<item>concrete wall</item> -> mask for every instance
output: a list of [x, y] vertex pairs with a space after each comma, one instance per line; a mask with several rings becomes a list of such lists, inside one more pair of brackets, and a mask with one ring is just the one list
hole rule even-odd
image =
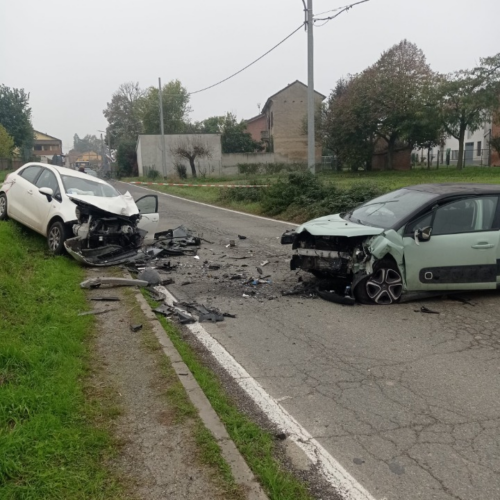
[[[274, 152], [287, 157], [292, 161], [302, 162], [307, 160], [307, 136], [304, 132], [304, 121], [307, 114], [307, 87], [297, 82], [277, 94], [272, 100], [271, 104], [266, 112], [268, 120], [271, 124], [270, 131], [270, 135], [273, 139]], [[321, 145], [317, 144], [316, 153], [317, 163], [321, 163]], [[316, 94], [315, 97], [315, 102], [318, 107], [322, 101], [322, 97]]]
[[221, 175], [221, 145], [220, 134], [177, 134], [175, 135], [165, 135], [165, 143], [166, 171], [162, 171], [162, 143], [160, 135], [140, 135], [136, 147], [139, 175], [145, 175], [145, 171], [152, 169], [156, 169], [163, 176], [178, 174], [175, 165], [178, 163], [185, 165], [189, 176], [191, 175], [191, 171], [188, 160], [179, 158], [175, 156], [174, 152], [177, 147], [191, 144], [199, 144], [211, 150], [211, 158], [196, 158], [195, 162], [197, 169], [198, 175], [204, 174], [212, 176]]

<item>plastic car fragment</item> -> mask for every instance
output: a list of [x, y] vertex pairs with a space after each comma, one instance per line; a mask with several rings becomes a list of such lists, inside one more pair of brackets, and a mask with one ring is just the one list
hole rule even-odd
[[94, 288], [98, 288], [102, 285], [108, 285], [109, 287], [128, 286], [135, 286], [144, 287], [148, 286], [148, 282], [144, 280], [132, 279], [125, 278], [103, 277], [93, 278], [84, 281], [80, 283], [81, 288], [91, 289]]

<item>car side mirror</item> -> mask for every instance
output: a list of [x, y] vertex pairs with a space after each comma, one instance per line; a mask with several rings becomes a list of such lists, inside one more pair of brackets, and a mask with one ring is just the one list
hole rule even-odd
[[414, 236], [416, 244], [419, 245], [419, 242], [425, 242], [430, 240], [432, 231], [432, 227], [429, 226], [422, 229], [418, 228], [419, 229], [415, 230]]
[[47, 197], [47, 199], [49, 202], [53, 199], [52, 198], [54, 195], [53, 189], [48, 187], [43, 187], [39, 189], [39, 192]]

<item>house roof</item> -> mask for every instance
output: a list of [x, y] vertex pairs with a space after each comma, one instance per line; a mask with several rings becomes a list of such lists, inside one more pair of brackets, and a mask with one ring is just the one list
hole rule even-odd
[[[263, 114], [270, 103], [272, 99], [289, 88], [290, 87], [296, 84], [298, 84], [302, 86], [307, 89], [307, 85], [306, 85], [302, 82], [298, 80], [295, 80], [295, 81], [291, 83], [274, 94], [267, 99], [262, 111]], [[315, 90], [315, 94], [319, 96], [324, 100], [326, 96]]]
[[265, 118], [265, 115], [262, 113], [260, 113], [260, 114], [253, 117], [245, 120], [248, 123], [259, 120], [260, 119]]
[[54, 140], [62, 142], [59, 139], [44, 133], [34, 130], [34, 132], [35, 140], [40, 141], [50, 141]]

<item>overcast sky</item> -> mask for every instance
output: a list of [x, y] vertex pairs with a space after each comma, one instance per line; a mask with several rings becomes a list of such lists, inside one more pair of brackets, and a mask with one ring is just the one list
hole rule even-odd
[[[136, 81], [143, 87], [156, 85], [160, 76], [164, 82], [178, 78], [189, 91], [195, 91], [225, 78], [268, 50], [303, 22], [302, 0], [0, 0], [0, 83], [30, 91], [34, 128], [62, 139], [65, 152], [71, 148], [73, 134], [97, 134], [107, 126], [102, 111], [120, 83]], [[434, 71], [448, 72], [475, 65], [481, 58], [500, 52], [500, 0], [370, 0], [315, 30], [315, 88], [326, 96], [340, 76], [358, 72], [375, 62], [383, 51], [405, 38], [422, 48]], [[232, 111], [240, 118], [250, 118], [258, 113], [258, 103], [263, 105], [268, 97], [296, 79], [307, 83], [307, 34], [301, 30], [258, 63], [226, 83], [191, 97], [192, 119], [198, 120]], [[347, 4], [346, 0], [314, 0], [314, 12], [319, 13]]]

